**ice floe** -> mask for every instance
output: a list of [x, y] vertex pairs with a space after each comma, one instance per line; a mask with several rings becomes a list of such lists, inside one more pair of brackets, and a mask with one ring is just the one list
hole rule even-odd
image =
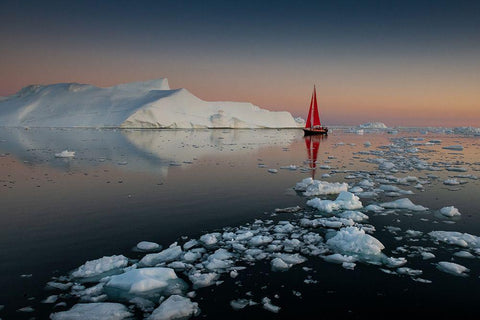
[[467, 276], [468, 274], [467, 273], [471, 270], [461, 265], [456, 263], [444, 261], [442, 261], [437, 263], [437, 268], [442, 271], [457, 276]]
[[120, 269], [126, 267], [128, 264], [128, 258], [122, 255], [112, 256], [104, 257], [99, 259], [88, 261], [84, 264], [72, 272], [72, 277], [77, 278], [82, 278], [86, 280], [92, 280], [93, 278], [97, 278], [105, 276], [109, 274], [121, 272]]
[[183, 297], [179, 295], [172, 295], [161, 303], [159, 307], [155, 309], [151, 315], [146, 319], [151, 320], [166, 320], [187, 319], [193, 316], [197, 316], [201, 313], [197, 302], [192, 302], [189, 298]]
[[348, 191], [348, 183], [330, 183], [325, 181], [315, 180], [309, 177], [304, 179], [300, 182], [295, 185], [295, 190], [300, 191], [304, 191], [304, 195], [308, 196], [312, 196], [333, 194], [337, 194], [343, 191]]
[[312, 200], [307, 201], [307, 205], [311, 206], [321, 211], [331, 212], [342, 209], [353, 210], [362, 208], [363, 206], [361, 202], [357, 196], [350, 192], [346, 191], [342, 191], [335, 200], [322, 200], [318, 198], [310, 199]]
[[55, 153], [55, 157], [58, 158], [73, 158], [75, 155], [75, 151], [71, 151], [65, 150], [59, 153]]
[[418, 205], [413, 204], [410, 199], [406, 198], [404, 198], [389, 202], [381, 203], [380, 206], [384, 208], [397, 209], [403, 209], [415, 211], [424, 211], [428, 210], [428, 208]]
[[451, 217], [456, 216], [460, 216], [461, 214], [458, 209], [453, 206], [448, 206], [440, 209], [440, 213], [444, 216]]
[[119, 320], [131, 318], [133, 316], [124, 305], [118, 303], [104, 302], [98, 303], [87, 303], [89, 304], [80, 303], [73, 306], [70, 310], [66, 311], [59, 312], [51, 314], [50, 318], [53, 320], [80, 320], [91, 319], [114, 320]]

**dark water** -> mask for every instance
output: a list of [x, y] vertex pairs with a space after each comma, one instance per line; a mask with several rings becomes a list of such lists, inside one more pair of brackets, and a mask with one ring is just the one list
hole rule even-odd
[[[53, 306], [39, 302], [54, 292], [45, 290], [45, 284], [54, 276], [64, 275], [86, 261], [116, 254], [138, 259], [141, 255], [130, 250], [141, 240], [154, 241], [166, 246], [184, 236], [192, 238], [229, 226], [237, 226], [270, 217], [274, 209], [298, 205], [305, 207], [306, 198], [292, 190], [295, 183], [311, 175], [311, 171], [279, 169], [292, 164], [307, 168], [308, 153], [300, 130], [227, 130], [153, 131], [29, 129], [0, 129], [0, 305], [4, 305], [0, 318], [11, 319], [48, 318]], [[296, 318], [317, 319], [322, 317], [361, 318], [404, 316], [460, 316], [474, 319], [479, 313], [475, 305], [479, 291], [479, 258], [454, 260], [471, 269], [469, 277], [458, 277], [438, 271], [433, 263], [452, 260], [452, 254], [462, 248], [437, 244], [436, 259], [422, 261], [419, 257], [408, 258], [410, 267], [420, 268], [431, 284], [414, 282], [410, 277], [386, 274], [375, 266], [358, 263], [354, 271], [313, 257], [285, 272], [270, 272], [270, 263], [262, 261], [250, 266], [235, 279], [223, 276], [224, 284], [197, 290], [196, 300], [202, 310], [200, 318], [218, 319], [271, 318]], [[425, 171], [398, 172], [397, 176], [412, 175], [422, 177], [432, 173], [439, 176], [420, 193], [411, 186], [403, 188], [416, 192], [408, 196], [414, 203], [437, 209], [449, 205], [457, 207], [463, 215], [458, 219], [446, 219], [435, 216], [432, 212], [411, 214], [371, 215], [368, 223], [377, 227], [373, 235], [385, 245], [387, 255], [409, 240], [398, 241], [382, 227], [391, 225], [427, 233], [433, 230], [461, 231], [480, 236], [479, 180], [463, 179], [469, 183], [453, 187], [443, 185], [442, 180], [457, 174], [478, 174], [480, 157], [479, 139], [440, 134], [401, 133], [395, 136], [382, 133], [357, 135], [338, 129], [320, 142], [317, 161], [321, 164], [327, 161], [331, 169], [316, 169], [316, 178], [333, 170], [376, 170], [378, 165], [362, 161], [368, 157], [354, 153], [367, 149], [362, 143], [371, 141], [370, 151], [391, 143], [390, 138], [408, 136], [442, 140], [441, 145], [428, 146], [433, 152], [421, 156], [429, 162], [449, 162], [467, 168], [469, 172]], [[247, 291], [256, 302], [267, 296], [282, 309], [278, 315], [267, 311], [259, 305], [235, 311], [228, 305], [231, 300], [245, 297]], [[360, 180], [344, 179], [350, 172], [338, 172], [326, 180], [347, 182], [352, 185]], [[54, 154], [66, 149], [76, 151], [75, 159], [54, 158]], [[465, 148], [462, 152], [445, 150], [440, 147], [461, 143]], [[308, 273], [317, 284], [305, 284], [306, 273], [301, 267], [313, 268]], [[378, 199], [361, 201], [365, 204], [396, 200], [383, 196]], [[272, 218], [278, 220], [296, 219], [292, 214], [283, 213]], [[427, 238], [422, 238], [414, 245], [433, 246]], [[16, 310], [29, 305], [36, 310], [28, 314]], [[268, 173], [267, 168], [278, 169], [278, 173]]]

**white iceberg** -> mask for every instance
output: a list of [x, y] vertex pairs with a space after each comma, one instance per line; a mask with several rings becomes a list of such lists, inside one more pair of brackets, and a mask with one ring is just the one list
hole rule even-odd
[[17, 127], [21, 126], [40, 127], [112, 127], [135, 128], [297, 128], [302, 125], [295, 120], [289, 112], [275, 112], [262, 109], [249, 103], [233, 102], [210, 102], [204, 101], [195, 96], [185, 89], [177, 89], [171, 90], [166, 78], [148, 81], [123, 84], [106, 88], [101, 88], [86, 84], [70, 83], [65, 83], [46, 85], [34, 85], [26, 87], [15, 94], [0, 100], [0, 126]]
[[335, 251], [347, 254], [374, 255], [378, 255], [385, 248], [383, 244], [377, 239], [372, 236], [365, 233], [365, 231], [356, 227], [347, 227], [340, 230], [336, 233], [334, 237], [331, 238], [325, 243]]

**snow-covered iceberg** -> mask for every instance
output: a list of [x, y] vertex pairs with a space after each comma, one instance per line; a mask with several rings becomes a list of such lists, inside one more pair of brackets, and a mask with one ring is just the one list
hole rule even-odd
[[275, 112], [262, 109], [249, 103], [235, 102], [209, 102], [201, 100], [185, 89], [170, 89], [166, 78], [149, 81], [129, 83], [106, 88], [102, 88], [87, 84], [65, 83], [46, 85], [31, 85], [0, 101], [0, 126], [19, 127], [112, 127], [135, 128], [293, 128], [302, 125], [295, 120], [289, 112]]

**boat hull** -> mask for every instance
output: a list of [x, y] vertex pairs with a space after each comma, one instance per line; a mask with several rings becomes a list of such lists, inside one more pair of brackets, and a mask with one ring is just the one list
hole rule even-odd
[[328, 128], [324, 127], [316, 129], [307, 128], [303, 128], [304, 134], [305, 136], [314, 135], [328, 135]]

